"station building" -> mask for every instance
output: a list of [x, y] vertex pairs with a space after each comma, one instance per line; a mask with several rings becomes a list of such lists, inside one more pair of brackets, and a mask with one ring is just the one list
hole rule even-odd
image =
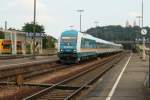
[[[42, 47], [43, 49], [43, 44], [42, 46], [43, 42], [42, 41], [43, 37], [43, 33], [36, 33], [35, 36], [35, 52], [39, 54], [42, 54], [43, 53], [42, 49], [43, 51]], [[32, 51], [33, 45], [33, 35], [35, 34], [31, 33], [26, 33], [26, 40], [25, 38], [26, 42], [26, 46], [30, 45], [31, 47], [30, 46], [31, 50], [31, 53], [33, 53], [33, 49]]]
[[[33, 33], [29, 33], [17, 31], [11, 30], [12, 31], [7, 30], [7, 31], [0, 30], [0, 39], [3, 40], [11, 41], [11, 54], [32, 54], [33, 52], [32, 53], [33, 49]], [[42, 40], [43, 34], [41, 33], [36, 33], [35, 38], [35, 51], [37, 54], [41, 54], [42, 52]]]

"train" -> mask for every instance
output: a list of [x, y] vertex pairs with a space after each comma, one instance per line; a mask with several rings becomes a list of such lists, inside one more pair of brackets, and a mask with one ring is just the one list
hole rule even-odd
[[75, 30], [69, 30], [62, 32], [62, 33], [58, 40], [58, 51], [57, 53], [59, 58], [62, 63], [77, 63], [82, 61], [85, 60], [92, 58], [97, 58], [98, 56], [102, 56], [114, 53], [122, 52], [123, 48], [124, 47], [120, 44], [116, 44], [112, 42], [111, 42], [101, 39], [94, 37], [93, 36], [86, 33], [82, 33]]

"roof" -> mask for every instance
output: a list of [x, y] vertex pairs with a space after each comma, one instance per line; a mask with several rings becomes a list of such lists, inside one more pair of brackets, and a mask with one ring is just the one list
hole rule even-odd
[[65, 31], [60, 35], [63, 36], [77, 36], [78, 35], [78, 31], [74, 30], [67, 30], [69, 31]]
[[94, 40], [98, 43], [102, 43], [116, 46], [123, 46], [120, 44], [115, 44], [114, 42], [110, 42], [105, 40], [94, 37], [91, 35], [84, 33], [79, 33], [81, 36], [85, 38]]
[[60, 35], [63, 36], [75, 36], [79, 35], [84, 38], [94, 40], [99, 43], [102, 43], [116, 46], [123, 46], [120, 44], [115, 44], [114, 42], [110, 42], [105, 40], [94, 37], [91, 35], [84, 33], [79, 32], [75, 30], [67, 30], [69, 31], [65, 31]]

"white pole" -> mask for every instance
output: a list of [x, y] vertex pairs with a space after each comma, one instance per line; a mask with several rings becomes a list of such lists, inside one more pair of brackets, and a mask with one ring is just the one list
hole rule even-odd
[[78, 10], [76, 11], [80, 13], [80, 32], [82, 32], [82, 12], [84, 12], [84, 10]]
[[[143, 35], [143, 57], [142, 57], [144, 61], [146, 59], [145, 50], [145, 37]], [[143, 11], [144, 13], [144, 5], [143, 0], [142, 1], [142, 29], [143, 27], [144, 14]]]
[[22, 52], [24, 56], [25, 54], [25, 52], [26, 48], [25, 50], [26, 39], [26, 35], [24, 35], [24, 32], [22, 36], [24, 37], [24, 39], [22, 43], [21, 41], [22, 48]]
[[42, 55], [43, 51], [42, 52], [43, 45], [43, 40], [42, 42], [43, 38], [41, 35], [41, 39], [40, 48], [40, 52]]
[[12, 54], [14, 54], [14, 43], [13, 36], [13, 32], [12, 31], [10, 32], [11, 38], [12, 50]]
[[36, 0], [34, 0], [34, 17], [33, 24], [34, 22], [33, 33], [33, 53], [32, 58], [35, 59], [35, 37], [36, 31], [35, 33], [36, 29], [36, 24], [35, 26], [36, 22]]
[[18, 33], [14, 32], [14, 54], [17, 54], [17, 34]]

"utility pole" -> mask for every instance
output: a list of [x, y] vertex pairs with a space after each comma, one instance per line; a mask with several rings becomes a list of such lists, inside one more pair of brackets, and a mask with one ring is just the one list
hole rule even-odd
[[142, 1], [142, 29], [143, 27], [144, 15], [144, 5], [143, 0]]
[[82, 32], [82, 12], [84, 12], [84, 10], [78, 10], [76, 11], [80, 13], [80, 32]]
[[[143, 54], [142, 59], [145, 60], [146, 59], [145, 50], [145, 36], [143, 34]], [[142, 28], [143, 30], [143, 26], [144, 16], [144, 5], [143, 0], [142, 1]]]
[[34, 16], [33, 25], [34, 23], [33, 30], [33, 54], [32, 59], [35, 59], [35, 37], [36, 31], [35, 33], [36, 29], [36, 0], [34, 0]]
[[7, 21], [5, 21], [5, 31], [7, 31]]

